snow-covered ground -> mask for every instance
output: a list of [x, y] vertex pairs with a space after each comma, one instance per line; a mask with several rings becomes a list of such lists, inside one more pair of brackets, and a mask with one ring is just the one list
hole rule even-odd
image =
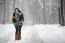
[[50, 25], [45, 25], [39, 24], [41, 25], [28, 26], [23, 26], [21, 31], [21, 35], [22, 39], [18, 41], [19, 40], [15, 40], [15, 28], [13, 24], [4, 24], [6, 25], [0, 24], [0, 43], [65, 43], [65, 27], [63, 27], [59, 25], [55, 24], [54, 25], [48, 24]]

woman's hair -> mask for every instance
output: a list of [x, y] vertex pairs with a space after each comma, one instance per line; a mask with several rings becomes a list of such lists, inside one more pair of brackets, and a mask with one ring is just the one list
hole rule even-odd
[[22, 12], [17, 8], [16, 7], [15, 10], [16, 12], [16, 8], [18, 11], [18, 12]]

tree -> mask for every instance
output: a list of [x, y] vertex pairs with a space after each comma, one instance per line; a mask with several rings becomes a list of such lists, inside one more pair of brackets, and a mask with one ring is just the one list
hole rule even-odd
[[60, 23], [63, 27], [64, 25], [64, 20], [63, 9], [63, 0], [60, 0], [60, 4], [59, 13], [59, 25]]

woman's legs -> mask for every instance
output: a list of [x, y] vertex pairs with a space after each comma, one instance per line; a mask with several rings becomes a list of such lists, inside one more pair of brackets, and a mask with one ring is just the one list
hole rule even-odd
[[19, 35], [18, 30], [18, 26], [19, 25], [15, 26], [16, 30], [15, 36], [15, 40], [19, 40]]
[[16, 30], [16, 34], [21, 34], [21, 29], [22, 25], [17, 25], [19, 26], [15, 26]]
[[22, 25], [20, 25], [19, 28], [19, 34], [21, 34], [21, 29]]
[[18, 34], [18, 26], [15, 26], [16, 30], [16, 34]]
[[21, 29], [22, 25], [17, 25], [15, 26], [16, 30], [15, 40], [21, 40]]
[[18, 29], [19, 33], [20, 35], [21, 33], [21, 29], [22, 25], [19, 25], [19, 31]]

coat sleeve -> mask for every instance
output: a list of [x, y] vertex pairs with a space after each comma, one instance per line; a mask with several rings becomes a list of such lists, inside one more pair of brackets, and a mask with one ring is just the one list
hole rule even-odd
[[16, 20], [15, 13], [13, 13], [13, 18], [12, 19], [13, 23], [16, 23]]

